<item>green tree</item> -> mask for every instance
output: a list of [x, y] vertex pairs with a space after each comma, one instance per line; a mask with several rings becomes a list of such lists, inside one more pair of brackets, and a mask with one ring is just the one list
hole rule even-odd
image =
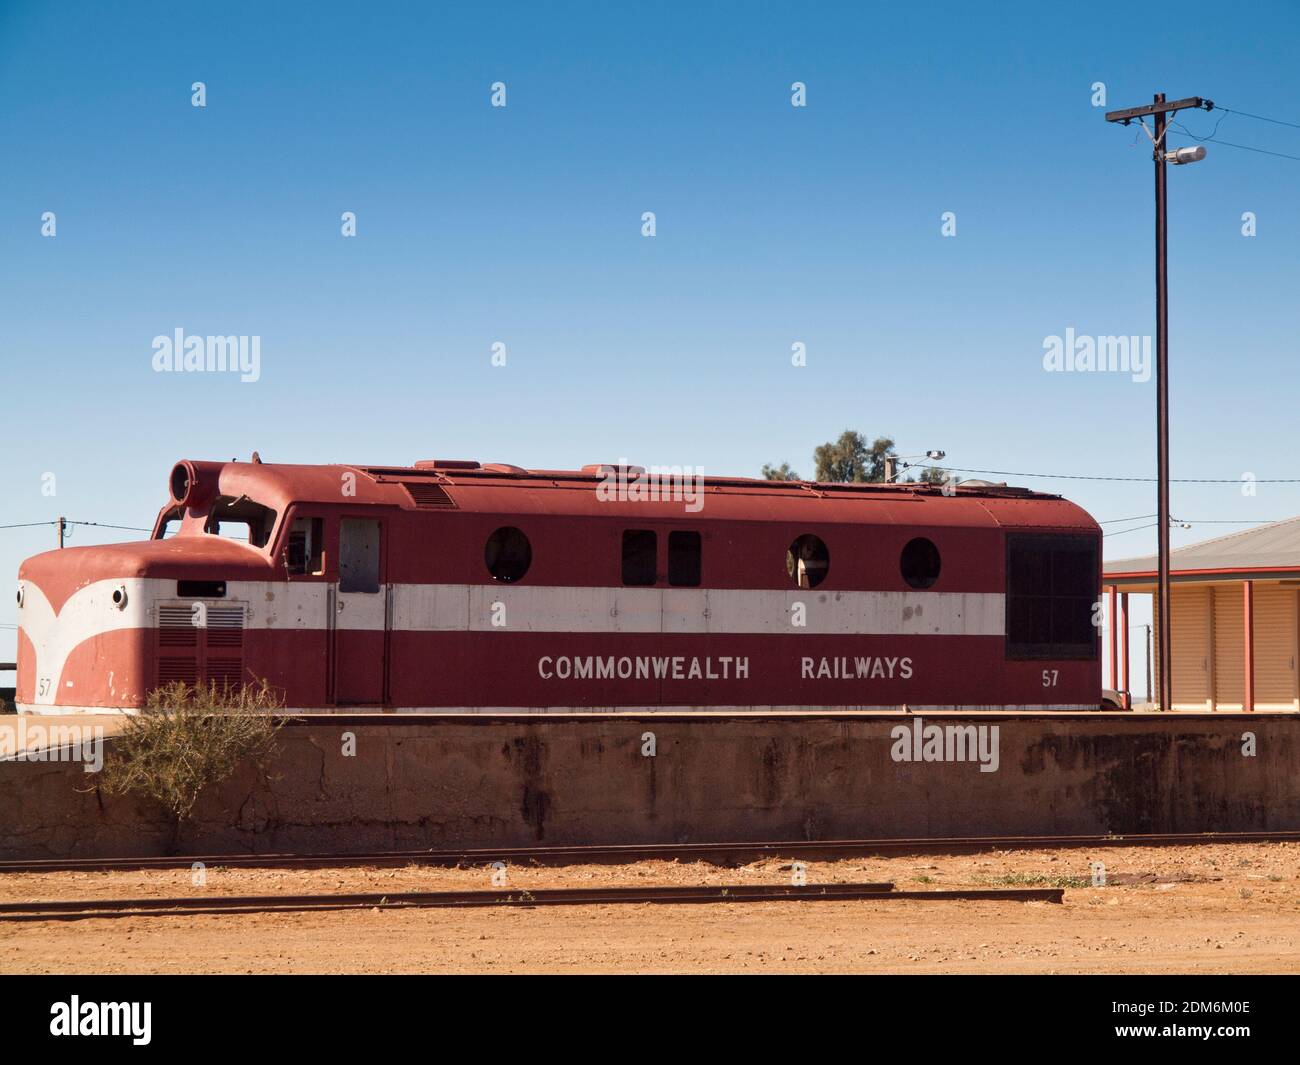
[[846, 429], [836, 441], [826, 443], [815, 448], [816, 481], [840, 483], [853, 482], [883, 483], [885, 475], [885, 458], [896, 454], [893, 439], [879, 436], [869, 446], [863, 434]]
[[921, 483], [942, 486], [949, 475], [947, 471], [937, 467], [929, 467], [922, 470], [917, 480]]
[[764, 479], [775, 481], [797, 481], [801, 479], [798, 473], [792, 469], [788, 463], [784, 462], [777, 466], [766, 464], [762, 467], [762, 475]]

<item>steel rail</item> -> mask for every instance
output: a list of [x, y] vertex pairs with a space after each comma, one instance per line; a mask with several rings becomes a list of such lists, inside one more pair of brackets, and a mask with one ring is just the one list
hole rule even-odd
[[192, 867], [196, 862], [207, 867], [289, 868], [298, 867], [426, 865], [451, 867], [486, 865], [498, 861], [519, 865], [615, 864], [651, 860], [703, 861], [718, 864], [737, 864], [769, 858], [784, 858], [828, 860], [900, 854], [961, 853], [1002, 850], [1300, 842], [1300, 831], [1230, 833], [956, 837], [926, 839], [906, 838], [816, 841], [603, 845], [565, 845], [540, 847], [386, 851], [361, 853], [255, 854], [0, 860], [0, 874], [72, 871], [124, 871]]
[[225, 915], [279, 912], [310, 912], [371, 909], [471, 908], [497, 906], [524, 908], [555, 905], [662, 904], [847, 901], [1001, 901], [1062, 903], [1064, 888], [1017, 888], [914, 891], [894, 891], [892, 883], [850, 883], [814, 885], [707, 885], [557, 889], [523, 889], [398, 893], [235, 896], [195, 896], [135, 899], [59, 900], [0, 904], [0, 921], [41, 921], [164, 916]]

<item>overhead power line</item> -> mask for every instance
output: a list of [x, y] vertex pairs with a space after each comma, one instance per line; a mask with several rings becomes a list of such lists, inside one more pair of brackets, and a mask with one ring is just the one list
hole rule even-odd
[[1199, 143], [1209, 143], [1296, 161], [1300, 161], [1300, 156], [1259, 147], [1221, 140], [1217, 136], [1218, 129], [1228, 115], [1235, 115], [1300, 130], [1300, 123], [1291, 122], [1222, 107], [1214, 103], [1213, 110], [1223, 112], [1222, 116], [1208, 135], [1202, 136], [1195, 133], [1181, 122], [1170, 121], [1171, 128]]
[[[152, 528], [120, 525], [98, 522], [69, 520], [62, 522], [66, 526], [83, 526], [107, 528], [117, 530], [151, 532]], [[60, 523], [58, 519], [53, 520], [23, 523], [0, 525], [0, 529], [8, 529], [47, 526], [56, 526]]]
[[1107, 537], [1145, 530], [1157, 527], [1158, 522], [1152, 522], [1141, 526], [1122, 530], [1115, 530], [1103, 533], [1103, 537]]
[[[1202, 520], [1184, 519], [1189, 524], [1275, 524], [1279, 519], [1206, 519]], [[1123, 523], [1131, 521], [1139, 521], [1156, 518], [1156, 513], [1119, 519], [1109, 519], [1097, 522], [1101, 525]]]
[[[1277, 523], [1272, 520], [1240, 519], [1209, 519], [1205, 520], [1185, 519], [1176, 519], [1176, 525], [1192, 527], [1199, 525], [1224, 524], [1253, 524], [1264, 525]], [[1148, 522], [1150, 523], [1121, 530], [1112, 530], [1102, 534], [1106, 537], [1134, 532], [1157, 527], [1158, 522]], [[1114, 519], [1109, 522], [1098, 522], [1103, 524], [1142, 519], [1136, 518], [1129, 519]], [[1154, 514], [1146, 517], [1155, 517]]]
[[[1095, 481], [1148, 483], [1156, 483], [1157, 477], [1130, 477], [1029, 472], [1021, 471], [1003, 471], [935, 466], [923, 466], [919, 468], [961, 473], [1011, 477], [1018, 477], [1048, 479], [1065, 479]], [[1170, 483], [1238, 484], [1242, 483], [1242, 478], [1170, 478]], [[1263, 484], [1300, 484], [1300, 477], [1295, 478], [1252, 478], [1252, 483]]]
[[1214, 109], [1225, 112], [1227, 114], [1235, 114], [1240, 116], [1257, 120], [1290, 127], [1300, 129], [1300, 123], [1285, 121], [1226, 108], [1216, 104]]

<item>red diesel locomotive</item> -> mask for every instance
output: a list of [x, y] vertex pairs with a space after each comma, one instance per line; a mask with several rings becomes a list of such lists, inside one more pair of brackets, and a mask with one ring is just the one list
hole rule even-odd
[[21, 712], [132, 711], [154, 687], [176, 680], [236, 684], [264, 678], [282, 692], [288, 709], [310, 712], [367, 709], [394, 712], [899, 709], [1079, 710], [1099, 708], [1100, 530], [1089, 514], [1061, 497], [995, 485], [837, 484], [687, 477], [620, 465], [553, 472], [465, 461], [428, 461], [402, 467], [182, 462], [171, 471], [170, 495], [147, 542], [54, 550], [28, 559], [20, 569], [17, 703]]

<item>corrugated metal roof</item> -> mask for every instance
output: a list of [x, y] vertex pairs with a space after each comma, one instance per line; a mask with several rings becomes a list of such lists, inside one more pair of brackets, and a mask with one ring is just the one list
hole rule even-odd
[[[1171, 573], [1201, 571], [1256, 569], [1263, 570], [1300, 569], [1300, 516], [1257, 528], [1230, 534], [1172, 550], [1170, 558]], [[1154, 573], [1157, 568], [1157, 555], [1149, 555], [1105, 562], [1104, 572], [1107, 577], [1128, 574]]]

